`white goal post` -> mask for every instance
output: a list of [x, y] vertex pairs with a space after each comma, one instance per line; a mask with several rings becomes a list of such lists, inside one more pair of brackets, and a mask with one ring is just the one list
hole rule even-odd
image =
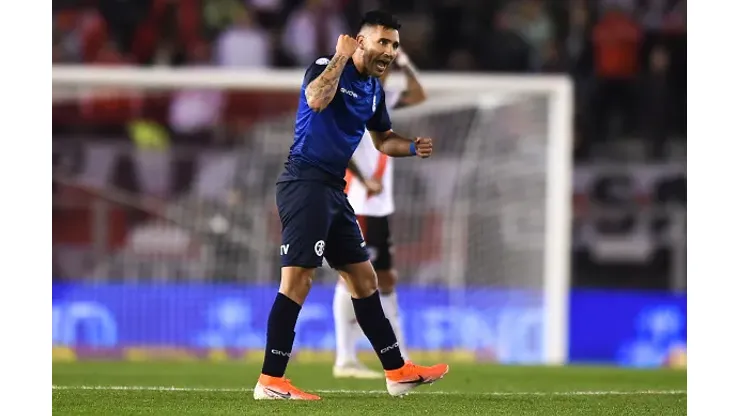
[[[490, 283], [527, 287], [526, 273], [542, 274], [528, 283], [541, 282], [543, 317], [543, 355], [540, 362], [555, 365], [566, 363], [568, 353], [568, 312], [570, 283], [573, 113], [573, 85], [567, 76], [520, 76], [431, 71], [421, 73], [420, 78], [429, 98], [425, 104], [391, 114], [392, 121], [423, 130], [435, 120], [448, 126], [447, 137], [435, 137], [435, 144], [455, 135], [453, 111], [457, 108], [471, 108], [476, 111], [465, 127], [465, 138], [461, 137], [454, 153], [465, 162], [451, 161], [443, 174], [450, 182], [450, 193], [437, 198], [446, 198], [442, 230], [444, 234], [441, 265], [447, 286], [453, 288], [477, 282], [471, 275], [501, 269], [501, 277], [492, 277]], [[188, 89], [205, 89], [298, 91], [305, 71], [298, 69], [220, 69], [101, 67], [58, 65], [52, 69], [54, 100], [75, 96], [78, 91], [103, 87], [115, 87], [134, 91]], [[530, 224], [521, 227], [531, 227], [531, 234], [517, 232], [518, 242], [502, 237], [502, 242], [487, 243], [519, 225], [504, 220], [510, 215]], [[508, 129], [515, 138], [503, 140], [496, 126], [503, 116], [517, 118]], [[529, 131], [528, 116], [534, 114], [544, 122], [539, 131]], [[508, 103], [515, 103], [512, 113], [492, 112]], [[501, 219], [503, 223], [489, 229], [482, 224], [491, 219]], [[391, 76], [389, 88], [400, 85], [402, 76]], [[543, 214], [541, 230], [537, 227], [539, 211]], [[417, 134], [403, 129], [400, 133]], [[464, 298], [453, 302], [466, 303]], [[541, 182], [542, 194], [537, 190]]]

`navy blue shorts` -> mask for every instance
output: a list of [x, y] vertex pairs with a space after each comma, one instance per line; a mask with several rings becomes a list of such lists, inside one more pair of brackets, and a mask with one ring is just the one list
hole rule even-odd
[[353, 209], [343, 191], [319, 182], [307, 181], [278, 182], [276, 192], [276, 201], [282, 226], [281, 263], [283, 267], [290, 266], [309, 268], [316, 268], [321, 266], [325, 257], [331, 267], [339, 270], [343, 266], [367, 261], [369, 256], [365, 246], [365, 242]]

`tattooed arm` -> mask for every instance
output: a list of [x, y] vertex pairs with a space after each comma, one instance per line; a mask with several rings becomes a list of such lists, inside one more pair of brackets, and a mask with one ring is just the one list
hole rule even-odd
[[305, 97], [310, 108], [315, 111], [320, 111], [326, 108], [332, 100], [336, 92], [340, 77], [346, 64], [358, 47], [358, 40], [348, 35], [340, 35], [337, 40], [336, 53], [332, 59], [330, 60], [321, 74], [307, 85], [305, 91]]
[[315, 111], [321, 111], [327, 107], [332, 100], [336, 92], [340, 77], [345, 66], [350, 57], [342, 55], [335, 55], [329, 62], [323, 72], [316, 78], [308, 84], [305, 90], [305, 96], [309, 107]]

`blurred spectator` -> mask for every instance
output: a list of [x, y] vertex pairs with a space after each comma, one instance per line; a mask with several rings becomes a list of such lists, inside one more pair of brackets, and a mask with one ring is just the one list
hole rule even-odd
[[642, 112], [641, 122], [647, 141], [649, 156], [654, 160], [662, 160], [665, 156], [665, 147], [668, 135], [669, 107], [671, 100], [668, 74], [670, 62], [668, 51], [663, 46], [657, 46], [650, 52], [649, 70], [643, 81], [641, 101]]
[[686, 22], [687, 4], [686, 0], [678, 0], [674, 6], [669, 9], [663, 21], [662, 29], [665, 33], [678, 34], [685, 34], [686, 30]]
[[255, 12], [257, 19], [260, 23], [268, 28], [274, 28], [279, 22], [281, 13], [284, 8], [283, 4], [283, 0], [244, 0], [248, 7]]
[[[620, 7], [613, 6], [606, 9], [601, 18], [593, 29], [593, 37], [596, 83], [590, 107], [593, 112], [588, 117], [591, 122], [589, 141], [597, 140], [603, 136], [610, 137], [620, 133], [625, 133], [633, 121], [633, 108], [635, 104], [635, 84], [639, 71], [639, 55], [642, 38], [642, 30], [630, 14]], [[610, 125], [614, 115], [619, 116], [621, 123], [618, 132]]]
[[575, 103], [575, 121], [574, 130], [576, 137], [576, 156], [580, 157], [583, 150], [588, 150], [588, 146], [583, 144], [583, 140], [588, 127], [584, 115], [589, 104], [589, 96], [593, 67], [591, 33], [591, 16], [587, 0], [570, 0], [563, 24], [563, 31], [562, 58], [574, 83]]
[[217, 42], [217, 54], [216, 58], [218, 65], [229, 67], [271, 67], [271, 56], [270, 39], [268, 33], [257, 25], [252, 12], [243, 7], [235, 13], [233, 25], [222, 32], [219, 36]]
[[[185, 89], [176, 91], [170, 104], [169, 115], [169, 123], [173, 131], [180, 140], [200, 142], [208, 141], [214, 129], [219, 123], [224, 103], [223, 91], [210, 89], [197, 89], [193, 90]], [[191, 59], [188, 65], [192, 67], [207, 66], [211, 65], [211, 55], [208, 45], [203, 43], [198, 45], [191, 54]]]
[[304, 4], [291, 13], [286, 25], [282, 41], [283, 47], [298, 66], [307, 66], [319, 56], [333, 54], [338, 36], [350, 32], [347, 26], [332, 0], [306, 0]]
[[155, 59], [164, 38], [176, 50], [185, 51], [191, 49], [200, 39], [200, 14], [198, 0], [179, 0], [175, 2], [168, 0], [119, 0], [97, 2], [99, 15], [86, 31], [86, 58], [103, 44], [112, 42], [123, 55], [129, 56], [132, 61], [142, 64], [149, 64]]
[[504, 72], [518, 72], [527, 71], [530, 67], [530, 51], [529, 46], [521, 36], [512, 29], [512, 20], [510, 15], [507, 11], [503, 10], [494, 12], [491, 24], [488, 28], [483, 30], [479, 38], [478, 55], [482, 66], [484, 70]]
[[444, 62], [440, 61], [437, 54], [438, 50], [434, 47], [432, 41], [435, 29], [430, 18], [424, 15], [409, 15], [401, 18], [402, 28], [401, 42], [404, 50], [409, 56], [413, 56], [415, 64], [422, 68], [431, 68], [443, 66]]
[[98, 9], [105, 22], [107, 29], [107, 38], [115, 44], [117, 48], [125, 53], [130, 52], [134, 44], [135, 37], [152, 37], [154, 28], [146, 21], [154, 17], [158, 17], [162, 10], [164, 4], [159, 4], [153, 0], [123, 0], [119, 1], [103, 1], [98, 3]]
[[[402, 44], [421, 69], [476, 71], [554, 73], [569, 72], [575, 84], [576, 133], [585, 145], [582, 156], [588, 156], [588, 145], [603, 139], [634, 134], [650, 135], [651, 155], [658, 157], [666, 137], [685, 134], [686, 0], [437, 0], [411, 2], [392, 0], [62, 0], [53, 2], [53, 63], [196, 65], [219, 65], [233, 67], [305, 66], [323, 54], [332, 54], [338, 34], [351, 32], [358, 17], [366, 10], [379, 7], [396, 12], [403, 24]], [[188, 134], [210, 128], [214, 109], [229, 110], [206, 91], [185, 91], [172, 95], [173, 101], [159, 107], [141, 103], [131, 91], [97, 90], [97, 99], [82, 97], [82, 116], [98, 125], [155, 114], [160, 123], [166, 123], [168, 106], [175, 133]], [[663, 56], [672, 63], [664, 71], [656, 62], [662, 61], [650, 54]], [[642, 65], [651, 70], [640, 76]], [[669, 91], [671, 99], [661, 98]]]
[[53, 29], [52, 33], [53, 51], [52, 62], [79, 62], [82, 58], [82, 32], [78, 26], [81, 20], [80, 13], [73, 11], [68, 11], [56, 14], [53, 19]]
[[516, 8], [513, 14], [512, 25], [516, 33], [520, 36], [528, 43], [530, 53], [529, 62], [530, 68], [536, 71], [542, 68], [548, 54], [552, 57], [553, 53], [554, 29], [553, 24], [545, 8], [543, 0], [523, 0], [512, 3]]
[[464, 48], [460, 48], [453, 51], [450, 55], [446, 67], [451, 70], [458, 71], [472, 71], [476, 70], [476, 61], [474, 56], [469, 50]]
[[108, 41], [100, 47], [92, 58], [92, 63], [98, 65], [122, 65], [130, 62], [119, 50], [114, 42]]
[[281, 10], [282, 6], [282, 0], [245, 0], [246, 4], [247, 4], [252, 8], [260, 12], [273, 13], [277, 13]]
[[665, 24], [668, 11], [679, 1], [675, 0], [636, 0], [636, 14], [644, 29], [649, 32], [657, 32], [663, 30]]
[[[142, 105], [141, 96], [125, 88], [99, 87], [89, 91], [81, 97], [80, 104], [81, 116], [97, 128], [104, 129], [118, 124], [121, 120], [125, 120], [139, 113]], [[116, 66], [131, 63], [124, 55], [120, 53], [112, 41], [106, 41], [90, 58], [90, 63], [97, 65]]]
[[243, 7], [243, 0], [201, 0], [201, 10], [204, 35], [207, 39], [212, 40], [218, 37], [218, 34], [229, 27], [232, 23], [234, 14]]
[[439, 67], [450, 61], [451, 55], [455, 49], [460, 46], [461, 39], [464, 39], [463, 32], [466, 25], [465, 6], [464, 2], [453, 0], [436, 0], [438, 1], [429, 2], [433, 21], [432, 44], [435, 49], [435, 54], [438, 59], [436, 63], [435, 67]]
[[540, 72], [545, 73], [558, 73], [567, 72], [567, 66], [557, 45], [553, 40], [545, 44], [542, 52]]
[[571, 72], [576, 79], [576, 82], [583, 81], [588, 75], [592, 66], [590, 62], [586, 59], [590, 51], [589, 20], [589, 10], [585, 0], [571, 0], [567, 24], [565, 41], [564, 43], [565, 51]]

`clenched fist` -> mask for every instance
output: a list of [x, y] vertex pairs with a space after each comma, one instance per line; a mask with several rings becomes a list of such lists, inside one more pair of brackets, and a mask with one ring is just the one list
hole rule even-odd
[[336, 51], [337, 55], [351, 57], [355, 51], [358, 47], [358, 41], [354, 38], [348, 35], [340, 35], [337, 40]]
[[416, 151], [416, 155], [422, 158], [427, 158], [431, 156], [433, 150], [432, 139], [428, 138], [417, 137], [414, 141]]

